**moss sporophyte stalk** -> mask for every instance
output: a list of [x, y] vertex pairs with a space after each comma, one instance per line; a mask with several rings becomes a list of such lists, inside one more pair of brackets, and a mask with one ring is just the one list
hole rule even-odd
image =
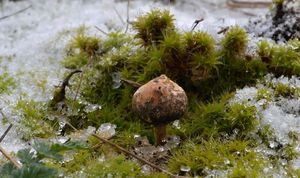
[[[133, 34], [118, 31], [109, 33], [105, 36], [88, 35], [86, 27], [80, 27], [67, 46], [62, 64], [67, 68], [66, 78], [53, 94], [53, 99], [48, 103], [20, 101], [16, 109], [22, 113], [21, 123], [29, 130], [24, 136], [25, 140], [48, 138], [54, 134], [46, 132], [52, 130], [61, 136], [70, 136], [71, 140], [86, 137], [83, 133], [92, 127], [96, 129], [104, 123], [116, 124], [116, 135], [109, 140], [134, 152], [138, 145], [134, 136], [138, 134], [144, 139], [143, 149], [155, 148], [156, 154], [159, 149], [163, 150], [159, 156], [149, 153], [147, 158], [176, 175], [195, 176], [208, 176], [214, 174], [227, 177], [259, 177], [271, 175], [283, 170], [290, 175], [299, 175], [299, 170], [292, 167], [291, 161], [296, 157], [295, 146], [297, 141], [286, 144], [280, 144], [271, 128], [262, 124], [261, 108], [248, 102], [232, 102], [236, 90], [248, 86], [255, 86], [269, 73], [279, 76], [283, 75], [290, 76], [300, 74], [299, 42], [295, 40], [289, 42], [289, 45], [280, 45], [262, 40], [257, 45], [257, 51], [252, 55], [247, 54], [249, 38], [245, 30], [237, 26], [231, 26], [218, 43], [209, 33], [201, 31], [183, 32], [175, 27], [175, 17], [169, 11], [153, 10], [138, 17], [132, 24]], [[18, 157], [27, 162], [29, 170], [33, 170], [32, 165], [37, 164], [41, 172], [61, 173], [65, 176], [77, 177], [83, 174], [87, 177], [165, 177], [163, 173], [158, 173], [151, 169], [148, 175], [142, 170], [145, 166], [105, 144], [100, 144], [94, 139], [89, 137], [82, 142], [88, 141], [87, 147], [72, 142], [72, 146], [67, 143], [53, 146], [38, 142], [38, 160], [27, 150], [18, 153]], [[269, 88], [260, 88], [254, 100], [267, 100], [263, 111], [278, 98], [296, 98], [300, 95], [297, 89], [285, 84], [268, 85]], [[182, 142], [173, 147], [171, 142], [164, 143], [167, 131], [169, 136], [177, 135]], [[180, 127], [175, 128], [169, 123], [179, 118]], [[297, 140], [297, 133], [292, 132], [288, 135], [293, 140]], [[257, 150], [266, 148], [273, 154], [266, 154]], [[85, 109], [91, 105], [100, 107], [92, 110]], [[58, 160], [68, 157], [74, 158], [62, 162]], [[12, 175], [1, 171], [0, 176]], [[74, 131], [70, 125], [75, 126], [79, 131]], [[4, 165], [1, 169], [8, 169], [9, 165]], [[48, 152], [53, 157], [47, 158]], [[277, 144], [270, 148], [271, 143]], [[139, 84], [145, 84], [138, 89]], [[34, 128], [28, 123], [34, 123]], [[4, 80], [11, 80], [4, 76]], [[265, 171], [267, 167], [273, 169]], [[286, 165], [280, 166], [285, 161]], [[155, 134], [152, 133], [155, 126]]]

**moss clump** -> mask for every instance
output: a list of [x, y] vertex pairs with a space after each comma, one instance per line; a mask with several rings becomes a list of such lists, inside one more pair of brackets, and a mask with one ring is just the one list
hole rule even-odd
[[21, 119], [19, 122], [23, 126], [19, 128], [19, 132], [23, 133], [22, 138], [25, 140], [29, 140], [33, 138], [48, 138], [54, 134], [54, 130], [53, 128], [47, 119], [46, 109], [43, 105], [42, 103], [36, 102], [32, 100], [28, 101], [24, 100], [19, 100], [15, 108], [16, 111], [21, 112]]
[[168, 31], [172, 31], [175, 29], [174, 22], [174, 17], [167, 10], [163, 11], [157, 10], [153, 10], [145, 15], [143, 15], [139, 16], [135, 22], [133, 24], [133, 29], [137, 30], [136, 38], [140, 39], [143, 46], [150, 46], [153, 44], [161, 43], [159, 42], [164, 39], [164, 34]]
[[232, 104], [229, 103], [228, 98], [225, 97], [219, 101], [215, 101], [207, 104], [198, 106], [198, 108], [190, 115], [191, 119], [187, 121], [186, 130], [186, 134], [190, 137], [195, 137], [199, 136], [203, 138], [217, 138], [221, 137], [225, 134], [230, 135], [238, 133], [239, 138], [243, 138], [245, 136], [250, 132], [257, 130], [258, 123], [257, 112], [255, 106], [249, 106], [245, 104], [236, 103]]
[[237, 104], [230, 105], [227, 112], [226, 113], [226, 119], [229, 124], [229, 125], [224, 127], [224, 129], [228, 132], [232, 131], [235, 129], [237, 129], [239, 133], [239, 134], [244, 135], [249, 132], [255, 130], [258, 124], [257, 113], [255, 106], [250, 106], [243, 104], [235, 103]]
[[80, 53], [84, 53], [88, 55], [89, 56], [93, 56], [98, 51], [100, 47], [99, 48], [100, 39], [97, 37], [86, 36], [85, 34], [85, 30], [86, 30], [84, 26], [80, 27], [82, 28], [79, 28], [77, 33], [70, 42], [68, 52], [72, 53], [76, 53], [76, 52]]
[[191, 137], [200, 136], [205, 138], [206, 137], [208, 138], [218, 136], [220, 135], [220, 128], [223, 123], [223, 122], [225, 115], [225, 107], [226, 103], [224, 102], [213, 102], [203, 105], [199, 106], [199, 109], [196, 109], [195, 113], [191, 116], [191, 120], [188, 120], [187, 128], [186, 129], [188, 133]]
[[263, 62], [264, 61], [267, 65], [269, 71], [273, 73], [277, 76], [286, 75], [284, 76], [299, 75], [300, 71], [300, 59], [297, 51], [298, 49], [297, 45], [299, 46], [298, 42], [296, 40], [292, 40], [289, 45], [283, 45], [271, 44], [266, 41], [262, 41], [258, 44], [258, 48], [257, 52]]
[[68, 45], [68, 46], [66, 50], [67, 54], [66, 58], [62, 61], [62, 63], [66, 68], [73, 69], [78, 69], [95, 59], [96, 54], [100, 52], [101, 51], [97, 51], [100, 49], [100, 38], [95, 36], [87, 36], [86, 33], [86, 27], [83, 26], [78, 29], [76, 34], [73, 37]]
[[221, 63], [218, 59], [216, 54], [215, 45], [214, 39], [208, 34], [205, 32], [189, 32], [184, 35], [185, 50], [185, 54], [186, 54], [185, 58], [187, 58], [188, 62], [191, 67], [189, 67], [190, 69], [192, 79], [190, 79], [194, 82], [201, 81], [209, 78], [213, 74], [213, 70], [217, 71], [218, 67]]
[[257, 100], [258, 101], [264, 99], [269, 102], [273, 101], [272, 100], [272, 98], [271, 91], [265, 88], [260, 88], [262, 89], [258, 89], [256, 98]]
[[246, 32], [241, 28], [237, 26], [233, 26], [235, 27], [231, 27], [225, 35], [221, 42], [222, 49], [221, 52], [225, 59], [229, 60], [233, 60], [235, 59], [244, 57], [248, 42], [248, 38]]
[[62, 63], [66, 68], [71, 69], [76, 69], [80, 68], [88, 63], [88, 57], [89, 59], [88, 55], [84, 54], [85, 53], [81, 53], [77, 55], [70, 55], [64, 58], [64, 61], [63, 59]]
[[6, 72], [4, 72], [4, 73], [0, 75], [0, 95], [6, 93], [10, 93], [12, 89], [14, 89], [16, 87], [16, 83], [13, 77], [12, 77]]
[[300, 89], [296, 87], [290, 86], [287, 84], [279, 83], [275, 85], [274, 90], [274, 94], [276, 97], [283, 96], [281, 97], [291, 98], [295, 98], [295, 97], [297, 98], [300, 94]]
[[208, 140], [196, 145], [192, 143], [187, 143], [183, 145], [181, 149], [176, 152], [170, 160], [168, 165], [170, 170], [174, 173], [180, 173], [181, 166], [186, 166], [190, 168], [189, 175], [192, 176], [200, 175], [201, 176], [206, 176], [210, 170], [226, 171], [230, 172], [228, 176], [249, 177], [258, 177], [264, 175], [263, 170], [268, 164], [268, 163], [264, 156], [257, 153], [250, 147], [249, 142], [236, 140], [226, 142], [214, 140]]

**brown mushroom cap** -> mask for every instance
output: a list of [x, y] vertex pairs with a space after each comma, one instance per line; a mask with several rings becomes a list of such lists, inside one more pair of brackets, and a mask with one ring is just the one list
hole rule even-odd
[[177, 84], [169, 79], [166, 75], [162, 75], [156, 78], [155, 78], [142, 86], [134, 93], [132, 103], [133, 111], [139, 115], [143, 120], [154, 125], [165, 124], [178, 119], [185, 113], [187, 106], [187, 97], [184, 90]]

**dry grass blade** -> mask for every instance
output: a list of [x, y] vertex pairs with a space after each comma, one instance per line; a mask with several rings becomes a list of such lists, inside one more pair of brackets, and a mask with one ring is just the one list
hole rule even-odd
[[122, 82], [126, 83], [126, 84], [131, 86], [135, 88], [138, 88], [142, 86], [142, 84], [129, 80], [125, 79], [122, 78], [122, 80], [121, 78]]
[[20, 10], [8, 15], [1, 17], [0, 20], [2, 20], [10, 17], [18, 14], [23, 12], [32, 7], [32, 5], [29, 5], [29, 6], [25, 8]]
[[19, 163], [6, 152], [2, 146], [0, 146], [0, 151], [11, 163], [12, 161], [12, 164], [17, 168], [19, 169], [23, 166]]

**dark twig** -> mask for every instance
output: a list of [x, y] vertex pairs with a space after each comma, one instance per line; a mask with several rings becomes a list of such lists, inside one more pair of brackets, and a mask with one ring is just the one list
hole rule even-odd
[[108, 35], [108, 33], [99, 28], [100, 27], [94, 26], [95, 28], [101, 32], [106, 35]]
[[0, 20], [2, 20], [10, 17], [18, 14], [23, 12], [32, 7], [32, 5], [29, 5], [29, 6], [25, 8], [20, 10], [8, 15], [1, 17]]
[[194, 31], [194, 30], [200, 22], [201, 22], [205, 19], [201, 18], [203, 19], [195, 20], [195, 21], [192, 26], [191, 31], [191, 32]]
[[142, 86], [142, 84], [129, 80], [125, 79], [122, 78], [121, 81], [135, 88], [138, 88]]
[[123, 148], [118, 145], [111, 142], [106, 139], [103, 138], [96, 134], [92, 134], [92, 136], [98, 139], [103, 142], [108, 144], [112, 146], [126, 154], [131, 156], [144, 163], [145, 164], [146, 164], [156, 169], [157, 170], [162, 172], [172, 177], [178, 177], [156, 165], [138, 156]]
[[127, 33], [129, 26], [130, 22], [129, 21], [129, 12], [130, 0], [128, 0], [127, 3], [127, 17], [126, 22], [127, 22], [126, 26], [125, 33]]
[[216, 33], [219, 34], [226, 33], [229, 29], [228, 25], [227, 27], [222, 28], [221, 30]]
[[[98, 135], [93, 133], [92, 136], [96, 138], [102, 142], [106, 143], [122, 152], [133, 157], [138, 160], [145, 164], [146, 164], [156, 169], [157, 170], [162, 172], [174, 178], [178, 178], [179, 176], [174, 175], [171, 173], [152, 163], [138, 156], [133, 153], [132, 153], [124, 148]], [[76, 131], [80, 131], [77, 129], [69, 123], [67, 123], [68, 125]]]
[[18, 162], [6, 152], [2, 146], [0, 146], [0, 152], [11, 162], [12, 162], [15, 167], [19, 169], [22, 168], [22, 165]]
[[0, 144], [6, 136], [8, 132], [9, 132], [13, 125], [14, 124], [10, 124], [6, 130], [3, 134], [0, 139]]

